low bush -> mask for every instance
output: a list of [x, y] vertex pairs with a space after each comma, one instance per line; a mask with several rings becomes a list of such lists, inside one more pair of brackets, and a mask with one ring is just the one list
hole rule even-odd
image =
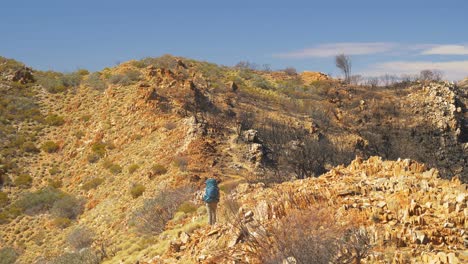
[[32, 177], [30, 175], [26, 174], [19, 174], [14, 181], [14, 184], [19, 187], [30, 187], [32, 182]]
[[39, 150], [34, 143], [30, 141], [27, 141], [22, 144], [21, 149], [24, 152], [32, 153], [36, 153], [40, 152]]
[[13, 264], [15, 263], [18, 256], [18, 255], [14, 249], [9, 247], [5, 247], [1, 249], [0, 250], [0, 264]]
[[83, 208], [83, 201], [80, 200], [53, 187], [49, 186], [34, 192], [28, 192], [24, 194], [18, 199], [14, 205], [16, 207], [22, 212], [29, 214], [35, 214], [50, 210], [52, 214], [58, 217], [62, 217], [75, 218], [82, 212]]
[[94, 240], [94, 232], [92, 231], [88, 228], [84, 226], [83, 226], [75, 228], [72, 232], [70, 232], [66, 239], [69, 245], [73, 247], [76, 250], [80, 250], [84, 248], [90, 247]]
[[[188, 200], [193, 190], [188, 187], [182, 187], [177, 189], [166, 190], [157, 195], [155, 198], [149, 199], [144, 201], [144, 205], [133, 213], [130, 220], [130, 224], [134, 226], [137, 232], [143, 234], [151, 234], [156, 235], [164, 231], [167, 222], [172, 219], [177, 211], [184, 202]], [[185, 208], [190, 211], [188, 208]]]
[[84, 69], [78, 69], [76, 72], [78, 75], [83, 76], [89, 75], [90, 73], [88, 70]]
[[52, 175], [56, 175], [60, 173], [61, 172], [59, 168], [55, 166], [53, 166], [53, 167], [49, 169], [49, 174]]
[[53, 264], [99, 264], [101, 261], [101, 259], [98, 254], [97, 254], [90, 249], [84, 249], [86, 250], [81, 250], [78, 252], [70, 253], [66, 253], [54, 259], [49, 263]]
[[85, 133], [84, 132], [80, 130], [80, 131], [75, 132], [74, 135], [77, 139], [80, 139], [84, 137]]
[[280, 263], [285, 259], [293, 259], [298, 263], [360, 263], [363, 258], [365, 258], [370, 248], [369, 239], [364, 231], [351, 227], [343, 227], [335, 224], [336, 221], [327, 209], [317, 207], [316, 209], [309, 209], [305, 211], [296, 211], [287, 216], [282, 219], [277, 226], [272, 227], [267, 238], [266, 234], [259, 234], [265, 238], [255, 239], [252, 243], [260, 248], [259, 255], [263, 263]]
[[69, 226], [70, 226], [72, 221], [68, 218], [62, 217], [58, 217], [53, 220], [54, 227], [55, 226], [59, 228], [63, 229]]
[[109, 170], [112, 174], [116, 175], [122, 172], [122, 167], [120, 165], [116, 164], [112, 164], [109, 168]]
[[21, 210], [27, 213], [32, 213], [32, 214], [46, 210], [50, 209], [56, 201], [63, 197], [64, 193], [59, 190], [49, 187], [47, 187], [40, 190], [33, 192], [29, 192], [20, 197], [16, 204]]
[[160, 164], [156, 164], [152, 166], [151, 171], [154, 175], [162, 175], [167, 173], [167, 169], [162, 165]]
[[53, 153], [57, 152], [60, 148], [58, 144], [52, 141], [45, 141], [41, 147], [42, 150], [48, 153]]
[[50, 211], [51, 211], [52, 215], [53, 215], [60, 218], [65, 218], [74, 219], [80, 214], [83, 212], [83, 202], [80, 200], [70, 195], [65, 195], [65, 196], [55, 202], [54, 203]]
[[95, 153], [92, 153], [88, 155], [87, 158], [88, 162], [91, 163], [95, 163], [100, 160], [101, 156], [100, 155]]
[[95, 178], [90, 180], [84, 184], [83, 183], [82, 189], [86, 191], [97, 188], [99, 185], [103, 183], [104, 179], [102, 178]]
[[63, 184], [62, 180], [58, 179], [49, 179], [48, 182], [48, 186], [52, 187], [53, 188], [57, 188], [57, 189], [62, 187], [63, 185]]
[[85, 83], [88, 86], [97, 90], [102, 91], [106, 89], [107, 87], [107, 86], [106, 82], [101, 79], [101, 74], [97, 72], [96, 72], [89, 75]]
[[7, 203], [8, 205], [9, 200], [8, 195], [5, 193], [0, 191], [0, 207], [2, 207], [6, 205]]
[[186, 214], [192, 213], [197, 211], [198, 208], [191, 202], [187, 201], [185, 202], [183, 202], [179, 207], [177, 211], [180, 212], [182, 212]]
[[95, 142], [97, 143], [93, 143], [91, 147], [93, 152], [94, 153], [98, 155], [100, 157], [104, 157], [106, 153], [106, 144], [102, 142]]
[[48, 115], [45, 119], [46, 124], [52, 126], [60, 126], [64, 124], [65, 123], [64, 118], [56, 114], [50, 114], [52, 115]]
[[104, 160], [103, 163], [103, 167], [109, 170], [112, 174], [116, 175], [122, 172], [122, 167], [120, 165], [113, 163], [112, 162], [108, 160]]
[[136, 184], [130, 188], [130, 193], [133, 198], [136, 198], [140, 196], [144, 193], [145, 189], [145, 187], [141, 184]]
[[137, 164], [132, 164], [128, 167], [128, 171], [131, 175], [132, 174], [137, 170], [139, 169], [139, 165]]

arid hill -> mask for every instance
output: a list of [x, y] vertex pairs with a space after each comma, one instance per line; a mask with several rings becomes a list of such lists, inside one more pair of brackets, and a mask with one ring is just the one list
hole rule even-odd
[[[270, 261], [299, 260], [299, 255], [279, 246], [266, 253], [264, 243], [277, 244], [283, 229], [292, 234], [311, 232], [311, 241], [289, 239], [288, 245], [296, 243], [314, 244], [331, 252], [322, 260], [375, 262], [385, 263], [393, 260], [432, 263], [433, 259], [465, 261], [467, 217], [466, 197], [468, 136], [466, 118], [467, 88], [447, 82], [425, 82], [401, 83], [388, 87], [349, 86], [320, 73], [265, 72], [242, 67], [228, 67], [171, 56], [127, 62], [92, 73], [84, 70], [68, 73], [36, 71], [12, 60], [0, 58], [0, 132], [1, 136], [0, 171], [0, 246], [0, 256], [22, 263], [212, 263], [265, 262], [265, 256], [276, 257]], [[199, 198], [208, 177], [218, 178], [222, 194], [218, 224], [211, 228], [207, 226], [206, 209]], [[334, 236], [321, 241], [313, 240], [321, 231]], [[287, 221], [296, 221], [297, 225], [287, 227]], [[361, 248], [355, 249], [349, 247], [354, 243]], [[317, 215], [306, 219], [300, 215]], [[317, 230], [306, 229], [313, 224]]]

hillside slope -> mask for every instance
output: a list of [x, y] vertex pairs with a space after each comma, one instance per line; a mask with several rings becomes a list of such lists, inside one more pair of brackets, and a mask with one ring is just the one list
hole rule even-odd
[[[466, 204], [457, 200], [466, 189], [460, 182], [436, 179], [435, 175], [467, 181], [466, 90], [449, 83], [414, 83], [399, 87], [374, 88], [344, 85], [321, 74], [287, 74], [283, 72], [264, 72], [243, 68], [232, 68], [171, 56], [129, 62], [94, 73], [83, 70], [68, 74], [34, 71], [12, 60], [2, 60], [2, 87], [16, 99], [2, 101], [4, 133], [9, 139], [2, 141], [0, 240], [2, 246], [17, 253], [19, 263], [66, 263], [71, 259], [101, 260], [107, 263], [132, 263], [160, 258], [179, 262], [208, 261], [213, 257], [226, 258], [231, 250], [250, 257], [244, 250], [252, 245], [237, 237], [233, 243], [215, 245], [206, 225], [206, 211], [199, 198], [205, 178], [214, 177], [221, 181], [222, 196], [233, 200], [220, 205], [222, 209], [238, 202], [243, 208], [243, 215], [252, 210], [255, 221], [268, 226], [287, 214], [288, 202], [271, 203], [282, 193], [304, 193], [293, 207], [303, 210], [313, 207], [312, 199], [320, 199], [343, 222], [347, 221], [337, 208], [358, 208], [365, 202], [361, 225], [373, 232], [373, 256], [379, 260], [395, 257], [390, 254], [380, 256], [383, 230], [395, 227], [405, 245], [392, 241], [389, 245], [400, 245], [401, 249], [392, 250], [399, 254], [415, 248], [418, 254], [433, 249], [416, 246], [411, 236], [419, 226], [401, 215], [412, 199], [424, 208], [429, 201], [435, 205], [426, 211], [429, 230], [448, 236], [439, 250], [460, 257], [466, 226]], [[374, 202], [390, 202], [382, 190], [401, 184], [401, 208], [376, 211]], [[387, 159], [412, 158], [440, 171], [425, 173], [422, 165], [408, 161], [386, 162], [373, 158], [367, 162], [353, 161], [355, 169], [335, 166], [350, 163], [356, 155], [365, 158], [375, 154]], [[237, 213], [222, 210], [220, 231], [210, 230], [225, 240], [234, 236], [227, 231]], [[412, 194], [415, 185], [428, 181], [430, 196]], [[328, 194], [309, 193], [318, 183], [327, 185]], [[193, 239], [178, 248], [180, 234], [189, 234]], [[342, 195], [337, 194], [350, 186], [356, 186], [357, 191]], [[289, 181], [328, 172], [317, 179]], [[445, 204], [453, 211], [446, 214], [438, 213]], [[25, 138], [17, 139], [17, 131], [28, 131]], [[369, 210], [376, 214], [372, 223], [368, 222]], [[363, 187], [364, 183], [375, 187], [375, 193]], [[436, 224], [442, 220], [450, 224], [448, 228]], [[144, 225], [147, 219], [159, 224]], [[91, 246], [92, 252], [79, 250]], [[260, 214], [257, 209], [262, 206], [266, 209]], [[412, 228], [404, 229], [408, 220]], [[31, 112], [19, 106], [30, 106]], [[404, 169], [391, 173], [396, 167]], [[153, 211], [161, 214], [144, 214]]]

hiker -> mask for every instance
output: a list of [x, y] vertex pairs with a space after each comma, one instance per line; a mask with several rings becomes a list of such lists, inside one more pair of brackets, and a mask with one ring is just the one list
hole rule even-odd
[[216, 222], [216, 211], [217, 205], [219, 201], [219, 188], [218, 188], [216, 179], [212, 178], [208, 178], [210, 179], [207, 179], [205, 183], [206, 183], [205, 195], [203, 197], [204, 202], [206, 203], [209, 216], [209, 224], [213, 226]]

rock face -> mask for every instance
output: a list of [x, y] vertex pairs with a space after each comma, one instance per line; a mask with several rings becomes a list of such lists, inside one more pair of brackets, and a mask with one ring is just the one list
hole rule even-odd
[[445, 82], [441, 83], [432, 83], [425, 85], [418, 91], [410, 94], [407, 99], [409, 103], [405, 106], [410, 108], [412, 113], [424, 118], [424, 123], [433, 129], [427, 133], [421, 130], [415, 131], [416, 134], [422, 134], [426, 133], [425, 137], [437, 138], [437, 142], [433, 142], [438, 145], [437, 149], [434, 148], [433, 154], [443, 175], [459, 176], [464, 182], [468, 181], [467, 161], [468, 153], [468, 124], [467, 120], [468, 114], [466, 107], [468, 100], [468, 93], [465, 89], [461, 89], [452, 83]]
[[[287, 182], [268, 188], [261, 184], [242, 184], [234, 191], [229, 199], [237, 200], [240, 205], [238, 219], [246, 225], [242, 234], [228, 224], [220, 225], [215, 233], [199, 230], [192, 234], [190, 242], [184, 242], [185, 251], [168, 252], [167, 258], [176, 256], [185, 259], [199, 258], [191, 253], [196, 252], [223, 252], [215, 255], [204, 255], [204, 263], [224, 263], [233, 258], [242, 263], [258, 263], [254, 249], [244, 242], [248, 236], [269, 237], [260, 235], [268, 227], [294, 210], [306, 210], [318, 204], [332, 208], [336, 215], [359, 215], [360, 226], [368, 232], [373, 249], [364, 263], [387, 263], [389, 257], [404, 263], [404, 259], [412, 259], [412, 263], [462, 263], [468, 261], [466, 254], [468, 237], [466, 231], [468, 227], [468, 188], [456, 179], [450, 181], [438, 178], [438, 171], [434, 169], [427, 170], [424, 165], [410, 160], [384, 161], [377, 156], [364, 161], [356, 159], [347, 167], [340, 166], [319, 177]], [[223, 245], [226, 240], [226, 249], [219, 245]]]

